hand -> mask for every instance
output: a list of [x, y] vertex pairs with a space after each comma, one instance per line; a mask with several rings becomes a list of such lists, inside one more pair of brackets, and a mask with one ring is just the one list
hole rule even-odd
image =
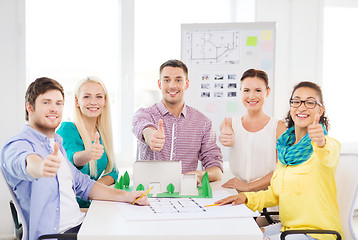
[[245, 194], [241, 193], [240, 193], [237, 195], [231, 196], [220, 200], [215, 202], [215, 204], [223, 205], [227, 204], [232, 203], [232, 205], [237, 205], [245, 203], [247, 203], [247, 198]]
[[233, 146], [234, 142], [234, 132], [231, 124], [228, 118], [225, 118], [224, 120], [223, 127], [221, 130], [219, 138], [219, 142], [220, 141], [222, 145], [229, 147]]
[[230, 188], [235, 189], [239, 191], [244, 192], [250, 191], [249, 188], [248, 183], [245, 182], [240, 180], [236, 177], [233, 178], [229, 180], [221, 186], [225, 188]]
[[[130, 197], [129, 202], [132, 203], [144, 193], [146, 191], [136, 191], [131, 193]], [[137, 200], [135, 204], [142, 205], [150, 205], [149, 203], [148, 196], [146, 195]]]
[[308, 126], [308, 132], [310, 139], [314, 142], [315, 142], [318, 147], [323, 147], [325, 144], [325, 137], [322, 125], [320, 124], [319, 123], [320, 115], [316, 113], [314, 123]]
[[100, 144], [100, 140], [99, 139], [100, 137], [98, 132], [96, 132], [95, 135], [95, 140], [92, 145], [90, 149], [91, 159], [92, 160], [97, 160], [101, 158], [104, 153], [104, 146]]
[[155, 130], [152, 135], [150, 139], [150, 141], [149, 145], [151, 149], [151, 150], [156, 151], [161, 151], [162, 147], [163, 148], [165, 140], [165, 135], [163, 125], [163, 121], [161, 118], [158, 123], [158, 130]]
[[43, 162], [43, 166], [41, 176], [44, 177], [55, 177], [61, 165], [61, 159], [58, 155], [59, 147], [59, 145], [56, 141], [54, 145], [54, 150], [52, 154], [48, 155], [46, 158]]

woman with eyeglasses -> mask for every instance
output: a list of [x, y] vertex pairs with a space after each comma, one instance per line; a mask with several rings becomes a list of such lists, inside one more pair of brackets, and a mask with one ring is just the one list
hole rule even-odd
[[[280, 136], [277, 142], [278, 158], [279, 159], [268, 190], [256, 192], [246, 192], [220, 200], [216, 202], [222, 205], [230, 203], [234, 205], [245, 203], [251, 209], [260, 211], [265, 207], [280, 205], [280, 223], [264, 227], [264, 237], [271, 239], [280, 239], [280, 231], [306, 229], [316, 230], [321, 229], [337, 230], [342, 236], [342, 228], [339, 215], [335, 178], [335, 172], [339, 160], [340, 144], [337, 140], [327, 136], [329, 125], [325, 112], [321, 89], [317, 84], [310, 82], [301, 82], [294, 87], [290, 100], [290, 109], [286, 118], [288, 130]], [[334, 235], [304, 234], [292, 235], [288, 239], [335, 239]]]

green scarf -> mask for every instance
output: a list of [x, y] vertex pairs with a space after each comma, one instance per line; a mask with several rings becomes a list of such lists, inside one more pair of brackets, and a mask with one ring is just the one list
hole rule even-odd
[[[313, 152], [312, 142], [307, 133], [297, 144], [293, 145], [295, 141], [295, 127], [293, 126], [287, 130], [277, 139], [277, 143], [278, 157], [281, 163], [285, 165], [297, 165], [302, 163], [308, 160], [311, 156]], [[324, 130], [324, 134], [327, 135], [327, 131], [325, 127], [321, 124]]]

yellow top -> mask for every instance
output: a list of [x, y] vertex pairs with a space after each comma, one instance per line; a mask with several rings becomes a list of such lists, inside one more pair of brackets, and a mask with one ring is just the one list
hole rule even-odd
[[[271, 184], [267, 190], [256, 192], [249, 192], [244, 194], [248, 197], [247, 207], [254, 211], [256, 210], [261, 211], [265, 207], [280, 205], [279, 214], [283, 227], [281, 231], [289, 230], [308, 229], [316, 229], [335, 230], [342, 234], [342, 229], [337, 201], [337, 195], [335, 179], [336, 168], [339, 160], [340, 144], [337, 140], [326, 136], [326, 143], [324, 147], [320, 148], [312, 141], [313, 149], [313, 155], [305, 162], [295, 166], [283, 165], [279, 160], [271, 180]], [[313, 238], [322, 239], [335, 239], [334, 235], [320, 235], [310, 234]]]

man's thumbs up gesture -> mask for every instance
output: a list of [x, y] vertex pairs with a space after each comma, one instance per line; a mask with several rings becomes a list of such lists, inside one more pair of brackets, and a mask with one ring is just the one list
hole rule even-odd
[[104, 146], [100, 144], [100, 137], [98, 132], [96, 132], [95, 135], [95, 140], [92, 145], [90, 150], [91, 156], [91, 160], [97, 160], [101, 158], [104, 153]]
[[234, 142], [234, 132], [232, 126], [232, 119], [230, 118], [225, 118], [224, 121], [221, 126], [221, 130], [220, 134], [219, 139], [222, 145], [225, 146], [229, 147], [233, 146]]
[[158, 123], [158, 129], [153, 131], [148, 145], [150, 146], [151, 150], [156, 151], [161, 151], [162, 147], [163, 148], [165, 140], [165, 135], [163, 125], [163, 121], [161, 118]]
[[59, 147], [59, 145], [56, 141], [54, 145], [54, 150], [52, 154], [48, 155], [44, 161], [43, 160], [43, 165], [41, 177], [55, 177], [61, 165], [61, 159], [58, 155]]
[[308, 132], [310, 139], [314, 142], [315, 142], [318, 147], [323, 147], [325, 144], [325, 138], [323, 128], [321, 124], [319, 124], [320, 116], [321, 115], [317, 114], [316, 113], [314, 123], [308, 126]]

